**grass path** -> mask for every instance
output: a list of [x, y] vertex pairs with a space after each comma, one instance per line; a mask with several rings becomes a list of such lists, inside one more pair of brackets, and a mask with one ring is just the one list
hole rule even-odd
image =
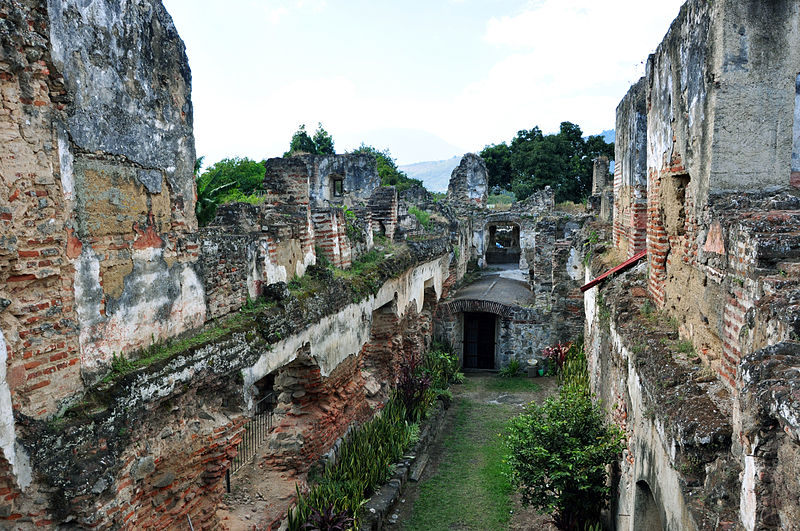
[[493, 375], [471, 375], [466, 384], [454, 388], [454, 399], [445, 433], [431, 450], [431, 463], [417, 489], [406, 496], [414, 506], [401, 521], [401, 528], [408, 531], [491, 530], [507, 530], [516, 505], [503, 461], [504, 449], [501, 435], [509, 418], [521, 411], [522, 405], [549, 392], [550, 384], [543, 392], [535, 382], [524, 378], [503, 381]]

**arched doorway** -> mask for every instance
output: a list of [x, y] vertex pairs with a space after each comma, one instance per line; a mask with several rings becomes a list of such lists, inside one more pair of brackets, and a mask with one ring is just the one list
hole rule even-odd
[[664, 526], [662, 521], [660, 508], [656, 502], [650, 487], [646, 481], [638, 481], [636, 484], [636, 489], [634, 506], [633, 531], [655, 531], [664, 530]]

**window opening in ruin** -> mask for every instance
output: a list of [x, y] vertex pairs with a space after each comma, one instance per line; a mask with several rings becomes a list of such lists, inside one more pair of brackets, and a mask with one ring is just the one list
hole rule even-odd
[[685, 234], [686, 230], [686, 213], [687, 209], [686, 200], [686, 194], [691, 177], [687, 174], [679, 174], [667, 178], [665, 183], [663, 183], [666, 187], [662, 206], [664, 214], [665, 227], [668, 235], [677, 236]]
[[489, 226], [489, 239], [486, 251], [486, 261], [490, 264], [519, 263], [521, 253], [520, 244], [520, 230], [518, 225], [509, 223], [507, 224], [497, 224]]
[[661, 517], [661, 511], [647, 482], [645, 481], [639, 481], [636, 485], [636, 489], [634, 506], [633, 527], [633, 531], [654, 531], [663, 530], [664, 526]]
[[242, 440], [237, 449], [238, 453], [231, 462], [230, 474], [234, 474], [252, 459], [256, 454], [259, 447], [263, 444], [272, 428], [274, 410], [277, 404], [277, 397], [274, 387], [276, 373], [270, 373], [253, 384], [253, 393], [254, 402], [252, 419], [246, 424]]
[[495, 369], [495, 337], [496, 315], [480, 312], [464, 312], [464, 334], [463, 367], [467, 369]]
[[344, 194], [343, 179], [339, 178], [332, 179], [333, 197], [342, 197]]

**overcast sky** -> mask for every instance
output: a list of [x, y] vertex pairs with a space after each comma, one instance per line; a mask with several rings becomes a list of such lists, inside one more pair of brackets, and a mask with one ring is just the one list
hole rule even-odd
[[242, 156], [258, 159], [282, 155], [293, 133], [303, 122], [312, 133], [320, 121], [333, 137], [338, 153], [358, 146], [362, 141], [380, 149], [389, 148], [400, 164], [443, 159], [513, 138], [517, 131], [538, 125], [546, 132], [556, 131], [561, 121], [577, 122], [587, 135], [614, 128], [614, 109], [631, 84], [643, 74], [646, 56], [654, 51], [678, 13], [681, 0], [163, 0], [186, 44], [193, 80], [194, 124], [198, 156], [205, 155], [207, 165], [225, 157]]

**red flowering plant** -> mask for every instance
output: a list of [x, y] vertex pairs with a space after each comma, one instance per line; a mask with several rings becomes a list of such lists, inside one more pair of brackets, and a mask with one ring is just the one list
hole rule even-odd
[[565, 343], [560, 343], [543, 349], [542, 354], [544, 359], [548, 360], [548, 369], [549, 374], [555, 374], [560, 373], [566, 359], [567, 354], [572, 346], [572, 342]]

